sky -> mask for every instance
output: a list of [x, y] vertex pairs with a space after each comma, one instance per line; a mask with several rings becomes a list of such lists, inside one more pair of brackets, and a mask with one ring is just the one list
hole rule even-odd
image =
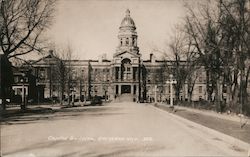
[[68, 45], [72, 47], [75, 56], [79, 59], [95, 59], [106, 52], [108, 59], [112, 59], [112, 57], [115, 52], [118, 45], [118, 40], [117, 36], [122, 19], [124, 18], [126, 9], [130, 9], [130, 14], [137, 28], [138, 40], [138, 46], [142, 55], [145, 59], [149, 58], [149, 54], [153, 52], [154, 49], [167, 49], [167, 44], [169, 41], [175, 25], [180, 22], [185, 14], [183, 5], [183, 1], [179, 0], [117, 0], [119, 1], [111, 0], [58, 0], [58, 2], [55, 14], [55, 21], [48, 33], [51, 40], [55, 43], [57, 47], [64, 47]]

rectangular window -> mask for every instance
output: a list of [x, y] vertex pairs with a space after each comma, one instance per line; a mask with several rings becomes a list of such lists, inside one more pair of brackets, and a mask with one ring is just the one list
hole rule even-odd
[[52, 87], [52, 91], [55, 92], [56, 90], [56, 86], [54, 84]]
[[39, 79], [41, 80], [45, 80], [46, 76], [45, 75], [45, 69], [40, 69], [40, 71], [38, 75], [39, 75]]
[[119, 76], [119, 67], [116, 67], [115, 70], [115, 79], [118, 80]]
[[202, 99], [202, 96], [199, 96], [199, 101], [203, 100]]
[[202, 86], [199, 86], [199, 93], [202, 93]]
[[202, 76], [199, 77], [199, 82], [202, 82]]
[[136, 69], [137, 68], [133, 67], [133, 80], [136, 80]]
[[134, 85], [134, 94], [136, 94], [136, 85]]
[[116, 94], [118, 94], [119, 87], [120, 86], [116, 85]]
[[19, 82], [19, 80], [17, 76], [15, 77], [14, 78], [14, 82], [17, 83]]

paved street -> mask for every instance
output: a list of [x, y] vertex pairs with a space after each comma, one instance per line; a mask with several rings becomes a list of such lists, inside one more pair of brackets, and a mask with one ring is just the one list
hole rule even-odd
[[50, 157], [54, 156], [71, 157], [84, 156], [93, 157], [102, 156], [100, 157], [121, 156], [212, 156], [247, 156], [247, 150], [241, 148], [237, 142], [228, 143], [214, 133], [210, 133], [203, 130], [199, 130], [196, 125], [183, 121], [171, 114], [147, 104], [127, 103], [112, 103], [104, 106], [88, 107], [79, 107], [59, 110], [53, 113], [39, 114], [18, 117], [10, 119], [2, 125], [2, 131], [1, 135], [3, 155], [8, 157], [12, 156], [25, 157]]

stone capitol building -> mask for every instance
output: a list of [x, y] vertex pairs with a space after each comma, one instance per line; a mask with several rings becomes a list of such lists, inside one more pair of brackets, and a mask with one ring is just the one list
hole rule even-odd
[[[106, 97], [107, 100], [121, 99], [125, 95], [135, 101], [141, 100], [146, 101], [154, 101], [156, 96], [157, 101], [167, 101], [170, 97], [170, 85], [165, 82], [170, 79], [170, 73], [163, 68], [165, 64], [171, 65], [171, 61], [157, 60], [153, 54], [150, 55], [148, 60], [142, 60], [142, 53], [137, 45], [138, 37], [134, 20], [131, 18], [130, 11], [126, 10], [125, 16], [122, 20], [119, 30], [118, 35], [119, 44], [111, 60], [104, 58], [99, 58], [96, 60], [65, 60], [72, 68], [72, 81], [70, 84], [70, 89], [65, 86], [65, 93], [63, 97], [67, 97], [66, 92], [70, 90], [73, 91], [75, 98], [82, 101], [92, 96], [97, 96]], [[52, 67], [56, 62], [57, 58], [54, 56], [52, 51], [48, 56], [42, 58], [32, 63], [32, 73], [36, 79], [34, 86], [34, 88], [29, 87], [32, 85], [27, 84], [28, 94], [29, 99], [35, 99], [40, 101], [51, 98], [59, 99], [60, 95], [59, 89], [60, 89], [58, 80], [53, 79], [55, 74]], [[193, 102], [200, 99], [206, 99], [207, 95], [206, 92], [205, 73], [203, 69], [198, 69], [196, 73], [199, 73], [198, 78], [195, 83], [192, 98]], [[180, 100], [187, 100], [187, 90], [185, 84], [180, 93]], [[17, 83], [13, 88], [16, 94], [21, 85]]]

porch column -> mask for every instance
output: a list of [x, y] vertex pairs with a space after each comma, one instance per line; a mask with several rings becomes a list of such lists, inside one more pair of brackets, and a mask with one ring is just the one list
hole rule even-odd
[[138, 81], [138, 67], [135, 67], [135, 81]]
[[118, 70], [118, 75], [119, 73], [118, 80], [121, 80], [121, 67], [119, 67]]
[[134, 91], [134, 85], [132, 83], [131, 88], [131, 94], [135, 94], [133, 93]]
[[121, 85], [118, 85], [118, 94], [121, 95]]
[[[130, 80], [134, 81], [133, 78], [133, 66], [131, 66], [131, 67]], [[132, 89], [132, 88], [131, 87], [131, 89]]]
[[136, 92], [137, 98], [139, 95], [139, 87], [140, 86], [136, 85]]
[[114, 65], [113, 70], [111, 74], [112, 79], [115, 80], [116, 80], [116, 76], [117, 72], [116, 71], [116, 67]]

